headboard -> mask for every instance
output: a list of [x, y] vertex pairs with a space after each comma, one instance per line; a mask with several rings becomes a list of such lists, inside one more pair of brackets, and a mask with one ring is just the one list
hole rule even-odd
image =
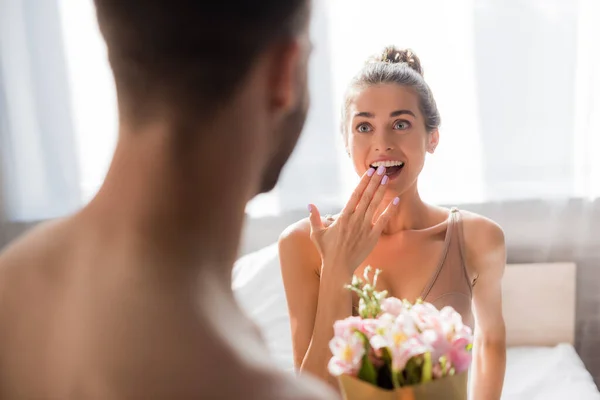
[[542, 263], [538, 264], [511, 264], [506, 267], [503, 282], [503, 309], [507, 333], [507, 346], [551, 346], [560, 343], [567, 343], [574, 344], [575, 334], [576, 278], [576, 265], [572, 263]]

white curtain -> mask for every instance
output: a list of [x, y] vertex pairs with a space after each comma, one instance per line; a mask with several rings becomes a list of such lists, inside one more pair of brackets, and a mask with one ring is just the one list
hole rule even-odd
[[64, 67], [65, 53], [58, 8], [54, 1], [0, 0], [0, 181], [3, 185], [0, 200], [0, 214], [19, 221], [46, 219], [62, 215], [73, 210], [81, 204], [80, 188], [81, 174], [75, 143], [75, 132], [72, 120], [71, 100], [68, 95], [71, 78]]
[[[248, 207], [250, 216], [262, 216], [303, 208], [311, 201], [330, 211], [343, 205], [357, 180], [343, 148], [338, 124], [343, 93], [351, 77], [358, 71], [366, 58], [389, 44], [413, 48], [420, 58], [442, 114], [441, 143], [435, 155], [429, 158], [419, 184], [424, 199], [442, 205], [532, 199], [550, 200], [578, 198], [593, 199], [600, 195], [600, 162], [595, 150], [600, 148], [600, 49], [598, 45], [600, 9], [598, 0], [565, 1], [561, 0], [418, 0], [316, 0], [311, 32], [315, 46], [310, 79], [312, 106], [302, 139], [274, 192], [257, 197]], [[0, 205], [8, 220], [37, 220], [62, 215], [80, 206], [96, 192], [106, 171], [116, 139], [117, 120], [114, 89], [102, 41], [97, 30], [92, 0], [0, 0], [0, 167], [3, 189]]]

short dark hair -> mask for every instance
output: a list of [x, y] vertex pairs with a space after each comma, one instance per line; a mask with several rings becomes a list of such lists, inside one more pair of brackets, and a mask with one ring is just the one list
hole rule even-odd
[[[165, 98], [176, 107], [189, 105], [195, 107], [201, 104], [209, 106], [228, 100], [247, 73], [258, 55], [269, 45], [278, 40], [297, 35], [307, 23], [309, 0], [217, 0], [213, 1], [187, 0], [95, 0], [100, 29], [107, 43], [109, 59], [116, 80], [119, 97], [136, 103], [157, 95], [160, 99]], [[136, 114], [145, 112], [142, 104], [136, 104], [133, 109]]]

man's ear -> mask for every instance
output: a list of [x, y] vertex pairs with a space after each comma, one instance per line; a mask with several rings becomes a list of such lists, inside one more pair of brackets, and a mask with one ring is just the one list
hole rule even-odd
[[271, 66], [270, 71], [271, 77], [270, 81], [271, 103], [273, 108], [279, 111], [285, 112], [295, 107], [299, 97], [297, 92], [298, 88], [299, 70], [302, 66], [302, 47], [299, 39], [292, 39], [273, 46], [270, 58]]
[[430, 132], [428, 136], [428, 140], [427, 151], [432, 154], [434, 153], [439, 143], [439, 131], [438, 129], [434, 129], [434, 130]]

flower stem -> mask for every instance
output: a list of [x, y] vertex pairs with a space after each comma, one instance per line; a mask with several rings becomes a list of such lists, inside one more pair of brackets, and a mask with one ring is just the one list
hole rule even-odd
[[392, 383], [394, 387], [394, 389], [397, 389], [401, 387], [400, 378], [400, 372], [392, 370]]

